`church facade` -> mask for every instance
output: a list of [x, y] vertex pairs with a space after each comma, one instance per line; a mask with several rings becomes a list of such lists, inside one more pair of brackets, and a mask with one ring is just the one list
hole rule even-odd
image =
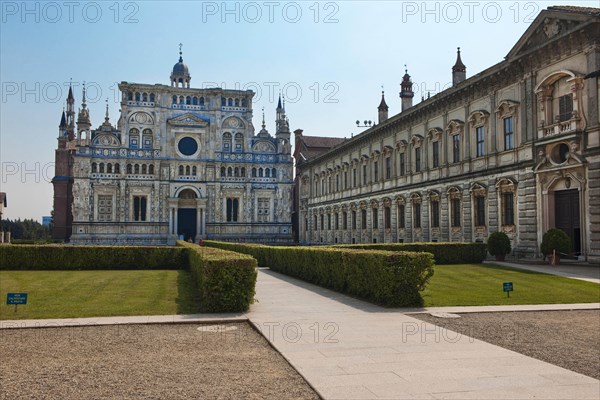
[[452, 71], [453, 86], [414, 105], [411, 78], [405, 73], [401, 86], [401, 113], [388, 118], [388, 107], [382, 93], [378, 124], [349, 139], [325, 145], [314, 137], [305, 137], [300, 129], [295, 132], [296, 185], [295, 235], [302, 244], [455, 241], [486, 241], [490, 233], [501, 230], [509, 235], [516, 257], [539, 257], [539, 247], [544, 232], [553, 227], [561, 228], [572, 238], [574, 254], [590, 261], [600, 261], [600, 106], [599, 102], [600, 38], [600, 8], [549, 7], [541, 12], [503, 61], [467, 79], [460, 51]]
[[76, 117], [73, 92], [69, 91], [66, 111], [62, 115], [56, 152], [56, 171], [54, 179], [54, 236], [79, 244], [172, 244], [177, 239], [197, 241], [202, 238], [271, 243], [289, 243], [291, 239], [291, 218], [292, 162], [289, 124], [280, 98], [278, 105], [275, 136], [266, 131], [263, 112], [262, 129], [256, 134], [252, 121], [253, 114], [252, 103], [254, 92], [218, 88], [198, 89], [191, 87], [191, 75], [181, 55], [170, 76], [170, 85], [121, 82], [119, 87], [122, 97], [118, 122], [115, 127], [110, 122], [107, 104], [105, 120], [97, 129], [93, 129], [83, 89], [82, 105]]

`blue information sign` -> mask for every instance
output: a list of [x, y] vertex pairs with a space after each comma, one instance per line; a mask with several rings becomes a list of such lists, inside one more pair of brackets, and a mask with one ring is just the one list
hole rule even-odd
[[503, 290], [504, 292], [508, 292], [513, 291], [513, 283], [511, 282], [504, 282], [503, 285]]
[[27, 293], [8, 293], [7, 296], [7, 305], [22, 305], [27, 304]]

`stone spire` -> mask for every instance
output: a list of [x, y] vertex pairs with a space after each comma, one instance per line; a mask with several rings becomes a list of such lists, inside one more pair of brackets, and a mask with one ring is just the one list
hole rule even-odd
[[282, 95], [279, 96], [278, 105], [276, 111], [276, 130], [275, 137], [279, 139], [283, 139], [289, 143], [290, 139], [289, 123], [286, 116], [285, 109], [285, 103], [282, 99]]
[[452, 76], [453, 86], [455, 86], [466, 79], [466, 67], [462, 61], [461, 58], [460, 47], [458, 47], [457, 50], [457, 59], [455, 64], [452, 68]]
[[413, 101], [414, 93], [412, 89], [413, 84], [408, 73], [405, 67], [405, 73], [401, 85], [401, 90], [400, 94], [401, 102], [401, 110], [402, 112], [413, 106]]
[[381, 123], [388, 119], [388, 112], [389, 108], [385, 101], [384, 92], [382, 89], [382, 96], [381, 101], [378, 107], [378, 117], [379, 121], [377, 122]]

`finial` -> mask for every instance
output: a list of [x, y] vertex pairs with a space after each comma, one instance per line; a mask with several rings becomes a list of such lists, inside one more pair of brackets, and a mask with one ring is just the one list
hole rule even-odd
[[265, 119], [264, 106], [262, 108], [262, 127], [264, 130], [266, 126], [265, 122]]
[[86, 106], [86, 95], [85, 80], [83, 83], [83, 87], [82, 92], [83, 90], [82, 102], [82, 106], [85, 110]]
[[109, 113], [108, 98], [106, 98], [106, 106], [105, 121], [108, 122], [109, 120]]
[[182, 47], [183, 45], [180, 41], [179, 46], [179, 56], [180, 54], [179, 62], [182, 62], [183, 61], [182, 56]]
[[405, 70], [406, 75], [407, 73], [407, 66], [408, 65], [404, 64]]

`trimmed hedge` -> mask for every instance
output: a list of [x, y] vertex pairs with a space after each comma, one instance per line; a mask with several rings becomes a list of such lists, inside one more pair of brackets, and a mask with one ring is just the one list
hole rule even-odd
[[259, 265], [322, 286], [388, 307], [423, 306], [423, 300], [420, 293], [424, 288], [433, 273], [433, 256], [427, 253], [360, 250], [329, 247], [283, 247], [208, 241], [204, 241], [205, 245], [245, 253], [255, 257]]
[[330, 247], [337, 248], [364, 249], [374, 250], [397, 251], [425, 252], [433, 254], [434, 259], [436, 264], [440, 265], [449, 264], [457, 264], [480, 263], [485, 260], [487, 255], [485, 243], [430, 242], [432, 243], [392, 243], [370, 244], [340, 245], [335, 245]]
[[201, 310], [205, 312], [246, 312], [254, 299], [257, 274], [256, 269], [257, 261], [251, 256], [230, 251], [187, 243], [179, 240], [178, 245], [188, 249], [189, 255], [190, 269], [201, 298]]
[[178, 247], [158, 246], [82, 246], [48, 245], [2, 245], [0, 249], [0, 270], [133, 270], [170, 269], [168, 270], [188, 269], [189, 265], [188, 256], [186, 250]]

